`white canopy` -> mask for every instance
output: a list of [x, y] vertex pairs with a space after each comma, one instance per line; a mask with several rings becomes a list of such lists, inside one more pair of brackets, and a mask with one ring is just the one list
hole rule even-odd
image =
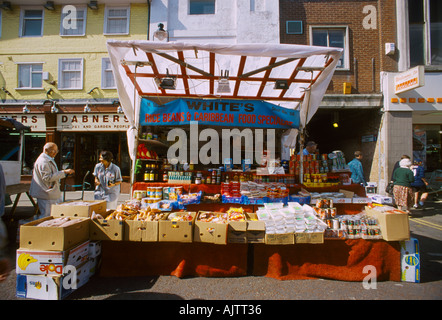
[[[265, 100], [291, 109], [300, 108], [300, 127], [304, 128], [319, 107], [342, 53], [342, 48], [337, 48], [282, 44], [220, 44], [210, 43], [204, 44], [172, 42], [138, 41], [123, 41], [109, 40], [107, 45], [121, 105], [131, 126], [128, 132], [129, 155], [134, 160], [136, 156], [136, 139], [138, 131], [140, 97], [156, 100], [161, 104], [177, 98], [190, 98], [258, 100]], [[287, 146], [295, 146], [297, 132], [292, 132]], [[161, 84], [164, 79], [169, 80], [168, 86]], [[224, 90], [217, 88], [221, 82]]]

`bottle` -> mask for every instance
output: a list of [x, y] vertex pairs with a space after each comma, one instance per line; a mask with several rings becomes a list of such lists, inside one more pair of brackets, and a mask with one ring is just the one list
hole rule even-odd
[[163, 176], [163, 182], [168, 182], [168, 172], [165, 170], [164, 169]]
[[159, 174], [158, 169], [156, 164], [153, 165], [154, 169], [154, 181], [158, 181], [159, 179]]
[[149, 180], [149, 166], [150, 165], [146, 164], [144, 174], [144, 179], [142, 179], [146, 182], [150, 181]]
[[225, 183], [229, 183], [229, 176], [226, 172], [225, 179]]
[[216, 184], [216, 176], [217, 178], [216, 174], [216, 170], [213, 169], [212, 172], [212, 176], [211, 178], [212, 184]]
[[209, 173], [206, 179], [206, 184], [211, 184], [211, 180], [212, 182], [211, 177], [212, 172], [211, 174], [211, 169], [209, 169]]
[[149, 181], [152, 182], [155, 180], [155, 176], [154, 165], [151, 165], [151, 168], [149, 174]]

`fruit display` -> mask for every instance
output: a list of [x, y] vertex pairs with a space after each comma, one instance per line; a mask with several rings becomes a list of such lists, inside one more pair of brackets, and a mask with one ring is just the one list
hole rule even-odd
[[37, 225], [39, 227], [61, 227], [61, 228], [65, 227], [78, 223], [82, 221], [81, 219], [72, 219], [68, 217], [61, 217], [59, 218], [55, 218], [50, 220], [46, 220], [42, 222]]
[[227, 213], [209, 212], [200, 212], [198, 216], [197, 220], [203, 222], [217, 223], [226, 224], [228, 223], [228, 217]]

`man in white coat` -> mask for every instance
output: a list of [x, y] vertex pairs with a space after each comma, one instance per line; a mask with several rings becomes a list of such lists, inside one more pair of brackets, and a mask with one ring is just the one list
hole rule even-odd
[[68, 169], [59, 171], [55, 162], [54, 159], [58, 152], [58, 147], [55, 143], [49, 142], [44, 145], [43, 151], [37, 159], [34, 164], [33, 176], [32, 179], [29, 192], [31, 196], [37, 198], [37, 203], [42, 217], [49, 216], [51, 212], [51, 205], [61, 202], [62, 195], [60, 189], [60, 179], [65, 178], [67, 175], [75, 173], [73, 169]]

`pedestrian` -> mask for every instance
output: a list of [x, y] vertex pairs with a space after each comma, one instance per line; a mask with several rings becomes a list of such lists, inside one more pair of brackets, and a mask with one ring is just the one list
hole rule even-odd
[[394, 185], [393, 192], [394, 198], [398, 209], [399, 209], [409, 213], [408, 209], [412, 206], [413, 198], [413, 194], [411, 185], [414, 181], [414, 177], [413, 173], [410, 168], [412, 164], [410, 159], [405, 159], [400, 160], [399, 165], [401, 166], [394, 171], [393, 178]]
[[4, 173], [0, 163], [0, 282], [6, 279], [11, 269], [11, 265], [6, 255], [6, 251], [8, 242], [7, 230], [2, 218], [4, 214], [5, 208], [6, 184]]
[[362, 152], [360, 151], [355, 151], [354, 154], [354, 159], [348, 163], [349, 168], [352, 173], [351, 176], [352, 181], [357, 184], [361, 184], [365, 187], [367, 185], [366, 181], [364, 177], [363, 167], [361, 161], [363, 157]]
[[31, 196], [36, 198], [41, 217], [50, 216], [52, 204], [60, 203], [62, 200], [62, 194], [60, 190], [60, 179], [65, 178], [67, 175], [76, 173], [73, 169], [67, 169], [59, 171], [54, 159], [58, 152], [58, 147], [55, 143], [49, 142], [44, 145], [43, 151], [37, 159], [34, 164], [33, 174], [29, 192]]
[[117, 165], [113, 163], [113, 154], [109, 151], [101, 151], [99, 159], [100, 163], [95, 166], [93, 175], [95, 176], [95, 186], [94, 200], [107, 200], [107, 209], [116, 209], [117, 205], [118, 198], [120, 194], [120, 185], [122, 182], [122, 178], [120, 169]]
[[[424, 203], [428, 196], [427, 187], [428, 183], [425, 178], [425, 170], [422, 164], [422, 160], [418, 159], [415, 159], [414, 163], [411, 169], [414, 175], [414, 181], [411, 185], [413, 190], [414, 196], [414, 203], [413, 208], [417, 209], [419, 206], [423, 207]], [[419, 198], [419, 193], [421, 195]]]
[[399, 164], [401, 160], [405, 159], [409, 159], [411, 160], [410, 156], [404, 154], [404, 155], [401, 156], [401, 159], [396, 162], [393, 168], [393, 171], [392, 172], [390, 181], [393, 182], [393, 175], [395, 170], [401, 166]]
[[305, 148], [303, 150], [303, 155], [312, 155], [316, 153], [317, 148], [317, 144], [313, 141], [308, 141]]

